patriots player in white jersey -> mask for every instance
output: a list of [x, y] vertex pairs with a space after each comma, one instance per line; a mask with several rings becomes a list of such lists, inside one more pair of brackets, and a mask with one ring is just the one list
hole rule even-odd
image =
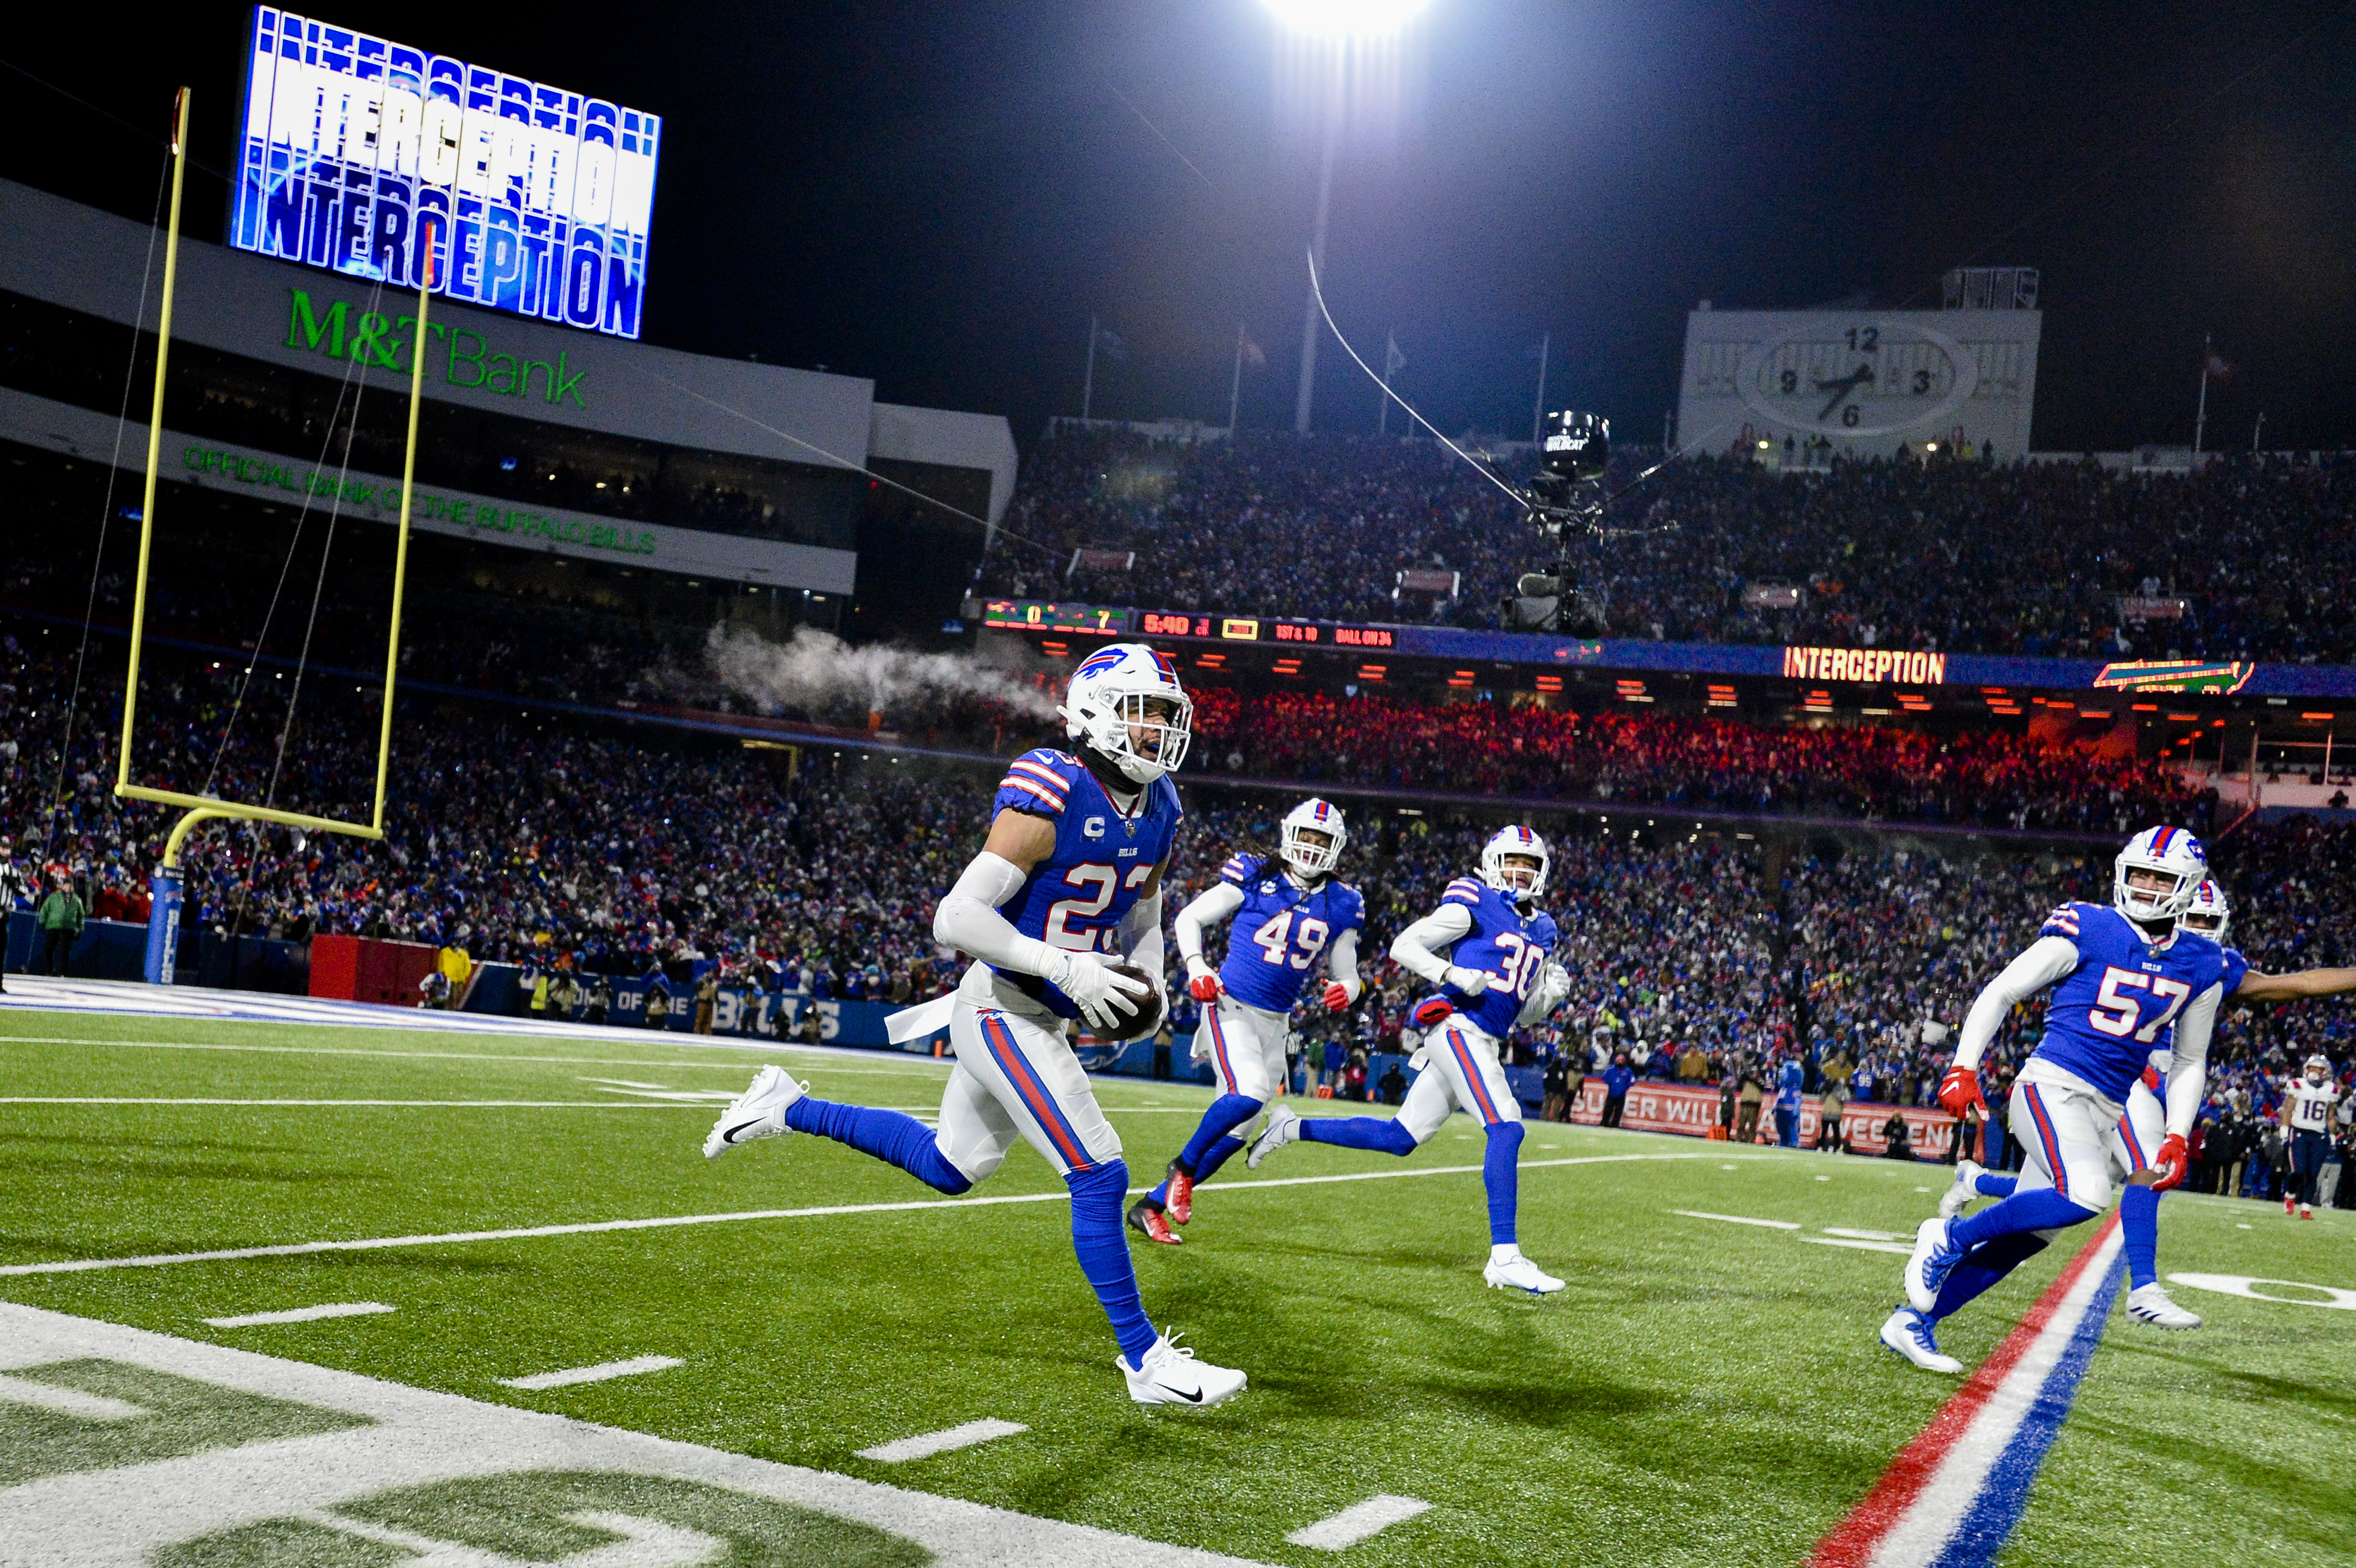
[[2295, 1197], [2300, 1217], [2312, 1220], [2318, 1179], [2330, 1145], [2329, 1118], [2340, 1096], [2328, 1058], [2319, 1053], [2311, 1055], [2305, 1063], [2302, 1077], [2291, 1079], [2285, 1089], [2282, 1119], [2292, 1158], [2293, 1189], [2285, 1193], [2285, 1213], [2291, 1213]]
[[[1067, 1183], [1075, 1254], [1113, 1326], [1130, 1393], [1138, 1403], [1216, 1404], [1245, 1386], [1245, 1373], [1204, 1363], [1156, 1329], [1144, 1312], [1121, 1219], [1129, 1178], [1120, 1145], [1065, 1036], [1065, 1022], [1078, 1017], [1103, 1036], [1119, 1038], [1162, 979], [1161, 884], [1182, 810], [1168, 776], [1184, 758], [1193, 709], [1169, 659], [1141, 644], [1113, 644], [1092, 654], [1074, 671], [1062, 709], [1073, 750], [1036, 749], [1013, 761], [998, 789], [987, 842], [935, 911], [934, 938], [977, 958], [944, 1009], [956, 1059], [935, 1129], [897, 1112], [817, 1101], [780, 1069], [767, 1066], [715, 1124], [704, 1147], [711, 1158], [739, 1144], [798, 1131], [825, 1136], [899, 1166], [941, 1192], [958, 1196], [995, 1172], [1017, 1139], [1028, 1142]], [[1117, 962], [1144, 972], [1150, 983], [1118, 972]]]
[[1569, 995], [1568, 973], [1548, 957], [1558, 934], [1553, 918], [1536, 908], [1551, 861], [1543, 839], [1519, 825], [1494, 835], [1482, 853], [1479, 879], [1461, 878], [1449, 886], [1438, 908], [1395, 938], [1389, 953], [1400, 965], [1440, 988], [1414, 1009], [1413, 1018], [1430, 1030], [1416, 1058], [1422, 1068], [1394, 1120], [1371, 1117], [1304, 1119], [1280, 1104], [1251, 1147], [1247, 1163], [1255, 1169], [1274, 1151], [1298, 1139], [1408, 1155], [1430, 1138], [1459, 1107], [1482, 1118], [1488, 1134], [1483, 1170], [1493, 1246], [1483, 1274], [1488, 1285], [1550, 1294], [1565, 1285], [1522, 1256], [1516, 1234], [1518, 1151], [1524, 1136], [1521, 1112], [1499, 1060], [1500, 1043], [1512, 1028], [1545, 1018]]
[[[1190, 993], [1206, 1007], [1194, 1051], [1212, 1062], [1220, 1092], [1161, 1184], [1129, 1208], [1128, 1223], [1153, 1241], [1173, 1245], [1183, 1240], [1171, 1227], [1189, 1223], [1193, 1191], [1244, 1146], [1235, 1133], [1248, 1126], [1284, 1085], [1289, 1016], [1322, 953], [1329, 978], [1320, 997], [1326, 1009], [1341, 1013], [1355, 1004], [1365, 989], [1355, 963], [1365, 903], [1357, 890], [1332, 875], [1348, 838], [1343, 811], [1314, 797], [1293, 809], [1281, 822], [1276, 860], [1241, 852], [1225, 863], [1219, 880], [1181, 909], [1173, 922], [1177, 946], [1190, 975]], [[1236, 921], [1223, 965], [1215, 971], [1203, 953], [1205, 929], [1232, 918]]]
[[2185, 1170], [2185, 1140], [2202, 1097], [2210, 1037], [2217, 1007], [2246, 967], [2208, 938], [2179, 930], [2176, 922], [2209, 874], [2205, 852], [2192, 833], [2163, 826], [2137, 833], [2115, 858], [2112, 906], [2068, 903], [2050, 916], [2035, 942], [1984, 989], [1966, 1015], [1955, 1058], [1938, 1091], [1941, 1106], [1958, 1116], [1981, 1101], [1977, 1067], [2001, 1020], [2037, 991], [2054, 985], [2043, 1037], [2018, 1079], [2010, 1107], [2011, 1130], [2023, 1144], [2027, 1165], [2013, 1195], [1969, 1218], [1923, 1220], [1902, 1275], [1906, 1301], [1882, 1324], [1881, 1342], [1925, 1369], [1959, 1373], [1962, 1364], [1937, 1348], [1934, 1326], [2044, 1247], [2055, 1230], [2095, 1218], [2108, 1207], [2111, 1187], [2106, 1144], [2124, 1112], [2124, 1102], [2164, 1032], [2176, 1030], [2167, 1088], [2166, 1133], [2154, 1163], [2164, 1173], [2152, 1187], [2174, 1186]]
[[[2122, 1116], [2104, 1139], [2114, 1171], [2126, 1181], [2121, 1198], [2122, 1244], [2129, 1264], [2130, 1318], [2166, 1329], [2199, 1328], [2201, 1317], [2173, 1302], [2158, 1281], [2156, 1262], [2158, 1198], [2182, 1176], [2161, 1169], [2155, 1161], [2165, 1142], [2166, 1111], [2160, 1097], [2173, 1060], [2172, 1028], [2165, 1044], [2154, 1049], [2129, 1092]], [[2329, 968], [2273, 975], [2247, 968], [2237, 950], [2225, 948], [2230, 961], [2242, 966], [2240, 982], [2226, 992], [2225, 1000], [2248, 1003], [2278, 1002], [2356, 991], [2356, 968]], [[2178, 929], [2202, 936], [2224, 948], [2231, 923], [2230, 903], [2214, 880], [2204, 880], [2178, 920]], [[1976, 1197], [2007, 1197], [2016, 1190], [2017, 1177], [1989, 1171], [1968, 1160], [1959, 1162], [1954, 1185], [1939, 1205], [1942, 1216], [1952, 1217]]]

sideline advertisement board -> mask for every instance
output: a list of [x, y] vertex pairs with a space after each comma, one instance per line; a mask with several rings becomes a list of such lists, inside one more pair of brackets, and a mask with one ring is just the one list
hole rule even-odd
[[231, 247], [415, 289], [430, 266], [435, 292], [477, 305], [632, 339], [639, 336], [660, 121], [650, 113], [265, 5], [250, 13], [247, 70], [228, 234]]
[[[1627, 1129], [1706, 1138], [1719, 1121], [1719, 1091], [1716, 1087], [1641, 1081], [1633, 1084], [1625, 1099], [1621, 1125]], [[1841, 1119], [1844, 1141], [1858, 1154], [1879, 1156], [1888, 1151], [1883, 1129], [1893, 1112], [1903, 1117], [1909, 1131], [1909, 1141], [1918, 1158], [1943, 1162], [1953, 1144], [1956, 1120], [1943, 1111], [1849, 1101]], [[1606, 1096], [1600, 1077], [1590, 1076], [1573, 1104], [1572, 1122], [1593, 1126], [1601, 1122]], [[1799, 1141], [1802, 1147], [1814, 1147], [1820, 1123], [1820, 1099], [1813, 1094], [1804, 1097]], [[1761, 1115], [1762, 1134], [1772, 1142], [1772, 1098]]]

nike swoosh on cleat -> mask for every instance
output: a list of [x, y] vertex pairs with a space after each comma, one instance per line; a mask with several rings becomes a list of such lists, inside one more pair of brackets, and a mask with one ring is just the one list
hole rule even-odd
[[1190, 1394], [1176, 1389], [1170, 1385], [1164, 1384], [1160, 1386], [1166, 1391], [1175, 1394], [1180, 1399], [1188, 1402], [1202, 1402], [1205, 1396], [1200, 1389]]
[[729, 1129], [721, 1135], [723, 1144], [732, 1144], [736, 1141], [735, 1134], [759, 1125], [762, 1119], [755, 1119]]

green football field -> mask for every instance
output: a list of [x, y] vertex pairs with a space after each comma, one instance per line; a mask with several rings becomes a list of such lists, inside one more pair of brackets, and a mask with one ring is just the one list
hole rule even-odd
[[[1183, 1248], [1136, 1247], [1148, 1311], [1252, 1380], [1245, 1394], [1208, 1412], [1130, 1405], [1104, 1322], [1071, 1257], [1061, 1182], [1025, 1148], [969, 1200], [949, 1200], [848, 1149], [800, 1135], [702, 1160], [705, 1128], [764, 1056], [618, 1031], [598, 1040], [8, 1010], [0, 1014], [1, 1300], [1262, 1563], [1793, 1564], [1805, 1561], [1959, 1386], [1901, 1363], [1875, 1340], [1902, 1261], [1885, 1249], [1933, 1209], [1944, 1168], [1534, 1123], [1523, 1154], [1521, 1243], [1569, 1288], [1543, 1301], [1487, 1289], [1479, 1128], [1461, 1116], [1409, 1161], [1306, 1144], [1204, 1188]], [[2111, 1567], [2178, 1559], [2319, 1564], [2356, 1559], [2356, 1316], [2320, 1289], [2261, 1285], [2278, 1301], [2178, 1286], [2207, 1326], [2174, 1336], [2112, 1316], [2000, 1562]], [[2179, 1195], [2162, 1204], [2161, 1269], [2356, 1290], [2356, 1217]], [[893, 1055], [775, 1051], [821, 1096], [932, 1112], [946, 1065]], [[1103, 1079], [1098, 1088], [1142, 1184], [1185, 1139], [1207, 1090]], [[1971, 1366], [1991, 1352], [2083, 1239], [2066, 1239], [1946, 1326], [1946, 1348]], [[1337, 1553], [1288, 1543], [1287, 1536], [1380, 1494], [1432, 1505]], [[688, 1218], [706, 1222], [204, 1260], [183, 1253]], [[894, 1465], [858, 1451], [987, 1419], [1028, 1430]], [[656, 1370], [531, 1391], [499, 1381], [648, 1357], [676, 1360]], [[353, 1302], [393, 1311], [225, 1328], [206, 1319]], [[66, 1442], [66, 1425], [25, 1425], [0, 1389], [0, 1450]], [[45, 1273], [22, 1265], [138, 1257], [181, 1261]], [[815, 1535], [797, 1561], [856, 1559]]]

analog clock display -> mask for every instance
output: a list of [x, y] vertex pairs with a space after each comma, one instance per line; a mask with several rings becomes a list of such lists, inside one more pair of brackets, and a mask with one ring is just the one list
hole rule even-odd
[[1958, 410], [1978, 384], [1974, 353], [1942, 332], [1901, 321], [1869, 317], [1826, 318], [1780, 331], [1751, 349], [1737, 375], [1737, 391], [1751, 410], [1783, 428], [1851, 437], [1884, 435], [1936, 424]]

